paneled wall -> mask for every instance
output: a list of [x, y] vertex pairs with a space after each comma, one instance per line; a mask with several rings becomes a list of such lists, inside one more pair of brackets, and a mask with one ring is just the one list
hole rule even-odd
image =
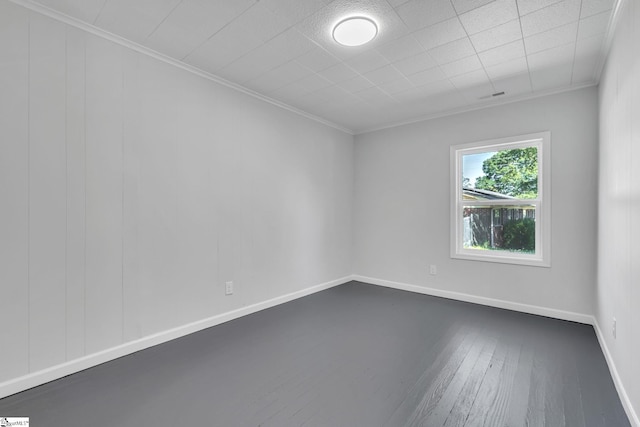
[[[162, 331], [346, 276], [351, 273], [351, 216], [353, 153], [353, 137], [101, 38], [0, 0], [0, 297], [2, 317], [0, 324], [0, 383]], [[235, 281], [235, 295], [224, 297], [224, 281]]]
[[[620, 17], [600, 85], [599, 194], [599, 235], [597, 300], [596, 317], [608, 349], [635, 412], [635, 423], [640, 426], [640, 309], [640, 208], [640, 77], [640, 4], [633, 0], [626, 0], [620, 12]], [[617, 337], [613, 337], [613, 322], [616, 318]]]

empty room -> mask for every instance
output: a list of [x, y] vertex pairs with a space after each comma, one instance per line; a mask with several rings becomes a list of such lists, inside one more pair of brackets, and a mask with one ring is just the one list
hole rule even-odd
[[640, 427], [640, 233], [640, 2], [636, 0], [0, 0], [0, 426], [197, 426], [356, 427], [525, 426]]

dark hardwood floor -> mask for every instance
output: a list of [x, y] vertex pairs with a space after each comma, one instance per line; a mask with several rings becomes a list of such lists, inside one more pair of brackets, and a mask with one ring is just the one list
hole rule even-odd
[[321, 426], [326, 427], [355, 426], [553, 426], [629, 426], [592, 327], [579, 324], [405, 292], [353, 282], [169, 342], [0, 400], [0, 416], [29, 416], [31, 426], [116, 426], [131, 427], [154, 426]]

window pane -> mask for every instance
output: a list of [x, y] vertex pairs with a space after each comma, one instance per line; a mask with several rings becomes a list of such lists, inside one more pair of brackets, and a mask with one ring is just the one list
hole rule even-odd
[[463, 209], [463, 248], [531, 254], [535, 253], [535, 226], [536, 210], [534, 205], [502, 206], [479, 206], [465, 205]]
[[490, 151], [462, 156], [462, 187], [463, 200], [522, 199], [534, 199], [538, 197], [538, 155], [536, 147], [527, 147], [496, 151]]

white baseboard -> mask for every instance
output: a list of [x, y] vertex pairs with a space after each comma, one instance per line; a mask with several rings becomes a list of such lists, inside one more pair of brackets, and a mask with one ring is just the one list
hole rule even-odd
[[595, 332], [627, 416], [634, 427], [640, 427], [640, 419], [633, 406], [620, 377], [599, 325], [595, 316], [489, 298], [409, 284], [356, 275], [351, 275], [268, 300], [155, 334], [39, 371], [1, 383], [0, 384], [0, 398], [8, 396], [118, 358], [219, 324], [300, 298], [353, 280], [369, 284], [484, 305], [593, 325]]
[[353, 280], [359, 281], [375, 285], [440, 297], [489, 306], [521, 312], [565, 320], [586, 324], [592, 324], [593, 318], [591, 315], [519, 303], [503, 300], [444, 290], [409, 284], [374, 278], [357, 275], [353, 275]]
[[351, 275], [342, 278], [327, 282], [231, 311], [151, 335], [132, 341], [95, 353], [13, 379], [0, 384], [0, 399], [86, 369], [136, 352], [219, 324], [269, 308], [324, 290], [352, 281]]
[[635, 410], [623, 384], [605, 340], [602, 331], [596, 318], [594, 316], [593, 321], [593, 325], [598, 340], [611, 374], [615, 386], [617, 390], [623, 406], [628, 417], [631, 423], [634, 427], [640, 427], [640, 418]]

